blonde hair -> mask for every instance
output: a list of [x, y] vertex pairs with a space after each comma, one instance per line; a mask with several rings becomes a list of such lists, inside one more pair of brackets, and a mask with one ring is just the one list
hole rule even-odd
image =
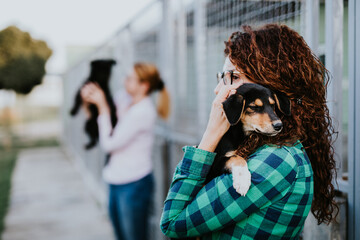
[[140, 82], [144, 82], [149, 84], [149, 89], [147, 93], [149, 95], [155, 91], [159, 91], [159, 94], [157, 102], [157, 111], [160, 117], [164, 119], [168, 118], [170, 114], [170, 97], [168, 92], [157, 68], [154, 64], [142, 62], [134, 63], [134, 69], [140, 81]]

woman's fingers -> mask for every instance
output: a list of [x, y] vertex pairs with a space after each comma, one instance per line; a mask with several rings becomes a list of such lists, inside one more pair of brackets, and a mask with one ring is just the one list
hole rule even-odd
[[[212, 121], [215, 119], [223, 121], [226, 120], [226, 124], [227, 122], [226, 117], [223, 110], [223, 103], [229, 96], [230, 95], [235, 93], [237, 87], [235, 86], [230, 86], [223, 86], [220, 90], [216, 97], [215, 97], [210, 115], [210, 121]], [[219, 123], [220, 122], [216, 123], [219, 124]]]
[[85, 87], [87, 86], [85, 86], [81, 88], [80, 93], [80, 94], [82, 98], [86, 98], [88, 96], [89, 92], [89, 90]]
[[96, 93], [97, 90], [93, 83], [89, 83], [85, 85], [81, 88], [80, 93], [80, 94], [84, 101], [88, 102], [92, 102], [93, 101], [93, 97], [94, 93]]
[[88, 83], [82, 87], [81, 92], [81, 96], [85, 102], [91, 103], [97, 105], [104, 105], [105, 100], [106, 101], [103, 91], [98, 84], [94, 83]]
[[227, 119], [223, 109], [223, 102], [232, 94], [236, 93], [236, 89], [238, 86], [229, 85], [229, 86], [226, 85], [221, 87], [214, 100], [211, 109], [207, 127], [203, 137], [200, 143], [199, 148], [210, 151], [213, 151], [224, 134], [229, 130], [230, 124]]
[[96, 82], [95, 82], [91, 84], [93, 85], [93, 86], [98, 89], [101, 89], [100, 85]]
[[91, 92], [92, 92], [90, 88], [87, 88], [89, 87], [85, 85], [85, 86], [81, 88], [80, 93], [83, 98], [87, 98], [90, 94], [91, 96]]
[[93, 94], [99, 91], [100, 90], [99, 86], [93, 83], [88, 83], [84, 85], [81, 89], [81, 94], [85, 96]]
[[99, 89], [98, 86], [93, 83], [88, 83], [86, 84], [85, 84], [83, 88], [87, 90], [86, 91], [90, 92], [90, 93], [94, 92]]
[[222, 87], [213, 102], [222, 103], [232, 94], [236, 93], [236, 90], [237, 86], [230, 85], [226, 85]]

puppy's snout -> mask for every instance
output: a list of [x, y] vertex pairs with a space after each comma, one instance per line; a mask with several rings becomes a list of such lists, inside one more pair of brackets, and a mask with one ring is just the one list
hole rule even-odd
[[282, 130], [283, 125], [282, 122], [276, 122], [272, 124], [273, 127], [275, 131], [279, 131]]

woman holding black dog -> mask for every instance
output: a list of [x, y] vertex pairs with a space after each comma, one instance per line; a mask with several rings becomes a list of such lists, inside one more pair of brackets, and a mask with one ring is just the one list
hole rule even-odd
[[[154, 135], [153, 131], [157, 115], [158, 114], [165, 119], [169, 116], [169, 97], [166, 89], [158, 71], [155, 65], [147, 63], [136, 63], [132, 71], [125, 80], [124, 85], [126, 92], [122, 92], [117, 98], [115, 102], [117, 108], [118, 122], [113, 130], [110, 118], [110, 110], [107, 104], [103, 91], [95, 84], [90, 83], [84, 86], [81, 91], [81, 96], [85, 102], [95, 104], [99, 111], [98, 123], [99, 127], [99, 141], [101, 146], [106, 152], [111, 154], [109, 161], [103, 169], [103, 178], [109, 185], [109, 214], [118, 240], [142, 240], [147, 239], [148, 221], [148, 215], [153, 188], [154, 184], [153, 180], [151, 155], [154, 139]], [[151, 93], [160, 91], [158, 105], [156, 110], [150, 97]]]
[[[234, 32], [225, 44], [226, 59], [220, 81], [215, 89], [216, 98], [213, 102], [207, 128], [198, 147], [184, 147], [184, 157], [177, 167], [165, 204], [161, 221], [161, 228], [164, 234], [173, 238], [200, 237], [208, 239], [298, 239], [310, 209], [319, 223], [330, 223], [334, 218], [333, 212], [337, 209], [334, 199], [335, 191], [332, 182], [335, 172], [335, 163], [332, 142], [333, 129], [325, 99], [326, 85], [329, 79], [327, 70], [320, 61], [312, 52], [300, 35], [285, 25], [268, 24], [256, 30], [248, 26], [243, 27], [244, 32]], [[214, 151], [222, 137], [228, 130], [230, 125], [224, 113], [222, 104], [242, 83], [256, 83], [280, 92], [288, 97], [291, 103], [291, 116], [278, 113], [283, 125], [283, 130], [275, 136], [267, 137], [253, 132], [249, 137], [249, 141], [238, 148], [237, 153], [246, 159], [251, 176], [251, 185], [246, 195], [242, 196], [235, 191], [231, 174], [223, 174], [202, 187], [215, 157]]]

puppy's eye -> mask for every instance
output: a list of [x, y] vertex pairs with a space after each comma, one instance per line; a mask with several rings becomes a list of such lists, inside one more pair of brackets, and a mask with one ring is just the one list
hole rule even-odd
[[260, 111], [262, 108], [263, 107], [257, 106], [249, 106], [250, 109], [256, 111]]

